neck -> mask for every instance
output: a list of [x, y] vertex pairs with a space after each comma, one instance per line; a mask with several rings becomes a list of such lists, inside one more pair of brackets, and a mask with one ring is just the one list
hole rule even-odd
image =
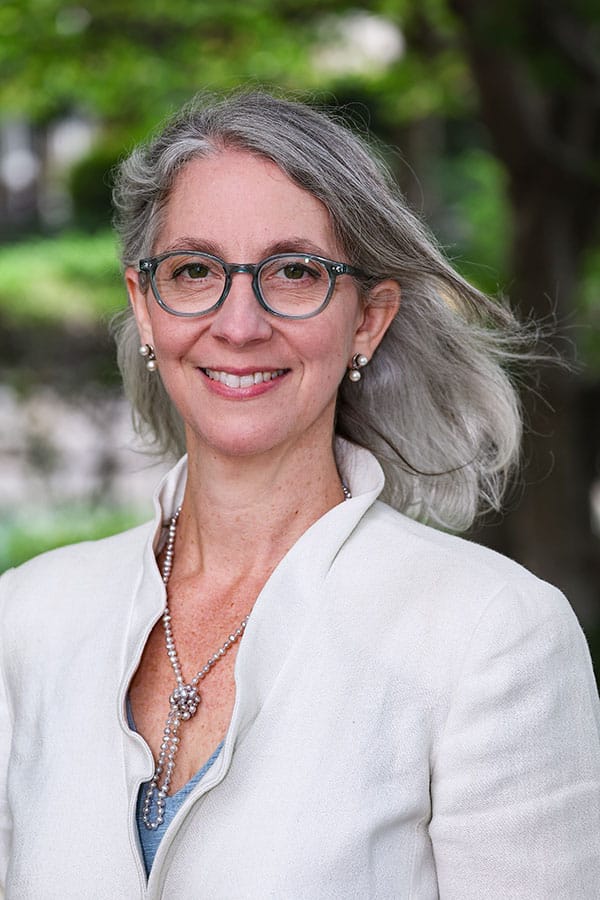
[[332, 447], [328, 445], [319, 449], [295, 447], [293, 452], [282, 451], [266, 457], [245, 459], [218, 456], [208, 452], [196, 452], [189, 457], [188, 477], [178, 532], [186, 555], [179, 553], [180, 574], [208, 573], [216, 568], [237, 572], [269, 572], [303, 533], [319, 518], [334, 506], [343, 501], [344, 497]]

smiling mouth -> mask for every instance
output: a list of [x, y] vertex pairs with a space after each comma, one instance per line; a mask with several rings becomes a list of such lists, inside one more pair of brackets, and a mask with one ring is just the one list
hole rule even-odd
[[283, 369], [260, 371], [239, 376], [228, 372], [205, 368], [201, 370], [212, 380], [223, 384], [231, 388], [246, 388], [258, 384], [275, 380], [289, 370]]

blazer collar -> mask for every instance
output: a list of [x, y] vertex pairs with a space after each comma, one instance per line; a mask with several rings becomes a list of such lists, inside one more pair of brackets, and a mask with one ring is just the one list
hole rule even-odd
[[[372, 454], [338, 437], [335, 448], [340, 474], [352, 492], [352, 498], [332, 508], [306, 531], [276, 567], [257, 599], [240, 645], [235, 665], [236, 701], [221, 760], [215, 771], [225, 772], [235, 745], [256, 718], [292, 648], [301, 639], [304, 628], [317, 627], [324, 580], [340, 548], [374, 502], [384, 486], [383, 471]], [[182, 501], [187, 473], [187, 458], [183, 457], [161, 482], [154, 497], [155, 516], [144, 552], [144, 559], [134, 606], [131, 650], [140, 653], [140, 638], [147, 634], [164, 610], [165, 592], [155, 558], [164, 536], [164, 524]]]

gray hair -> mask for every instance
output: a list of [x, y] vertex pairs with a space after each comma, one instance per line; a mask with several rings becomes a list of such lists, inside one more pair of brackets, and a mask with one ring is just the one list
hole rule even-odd
[[[499, 507], [507, 476], [518, 460], [521, 435], [520, 403], [508, 369], [526, 354], [524, 332], [505, 305], [491, 300], [466, 282], [448, 262], [425, 227], [409, 209], [379, 153], [331, 114], [262, 92], [242, 92], [219, 98], [200, 96], [178, 113], [152, 141], [138, 148], [119, 166], [114, 192], [115, 222], [122, 244], [122, 262], [126, 267], [153, 253], [166, 206], [177, 175], [190, 160], [209, 156], [228, 148], [243, 150], [275, 162], [294, 182], [324, 203], [329, 211], [337, 241], [350, 263], [371, 275], [371, 284], [390, 278], [400, 283], [402, 298], [401, 307], [359, 383], [343, 380], [338, 393], [336, 433], [374, 452], [387, 474], [384, 498], [403, 513], [455, 531], [468, 528], [479, 511]], [[183, 425], [158, 376], [148, 377], [138, 351], [139, 338], [130, 310], [116, 328], [118, 359], [138, 431], [150, 439], [161, 454], [179, 454], [185, 450]]]

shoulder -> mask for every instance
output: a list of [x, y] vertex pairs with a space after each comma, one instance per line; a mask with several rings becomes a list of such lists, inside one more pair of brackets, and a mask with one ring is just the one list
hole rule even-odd
[[376, 565], [385, 561], [383, 569], [393, 568], [418, 583], [442, 588], [446, 584], [495, 588], [504, 584], [525, 585], [530, 589], [549, 588], [547, 585], [518, 563], [482, 545], [418, 522], [398, 512], [382, 502], [376, 502], [365, 514], [351, 538], [349, 549], [354, 553], [363, 545], [366, 555]]
[[[506, 603], [517, 603], [539, 616], [569, 611], [570, 607], [561, 593], [512, 560], [476, 543], [420, 523], [376, 499], [383, 485], [383, 473], [371, 453], [346, 442], [335, 446], [340, 468], [352, 489], [357, 513], [348, 532], [342, 534], [329, 578], [350, 597], [371, 597], [388, 617], [395, 618], [400, 608], [417, 616], [429, 617], [443, 627], [448, 620], [461, 623], [466, 629], [496, 597]], [[353, 518], [348, 508], [348, 520]]]
[[449, 640], [463, 646], [482, 618], [497, 617], [513, 631], [554, 618], [574, 619], [569, 603], [559, 590], [538, 578], [519, 564], [481, 545], [416, 522], [380, 502], [376, 502], [365, 514], [339, 552], [335, 564], [335, 579], [350, 596], [371, 598], [370, 603], [381, 607], [381, 615], [418, 631], [426, 631], [434, 644], [447, 649]]
[[558, 590], [514, 562], [486, 548], [413, 521], [378, 502], [362, 518], [337, 555], [330, 577], [328, 592], [338, 629], [361, 656], [376, 659], [377, 675], [410, 687], [411, 695], [426, 697], [431, 707], [446, 710], [459, 683], [465, 679], [475, 692], [491, 681], [495, 687], [534, 670], [538, 679], [552, 679], [566, 665], [597, 710], [597, 696], [585, 638], [566, 597]]
[[52, 605], [55, 610], [64, 603], [72, 603], [76, 596], [80, 604], [85, 605], [87, 599], [97, 593], [100, 585], [105, 596], [118, 585], [130, 580], [141, 564], [145, 547], [151, 539], [154, 527], [151, 522], [100, 540], [77, 543], [48, 551], [5, 573], [0, 578], [0, 607], [4, 615], [9, 615], [12, 608], [18, 610], [19, 615], [26, 614], [30, 604], [39, 612], [45, 607]]
[[104, 567], [107, 560], [116, 561], [130, 550], [143, 547], [150, 533], [152, 523], [148, 522], [120, 533], [94, 541], [87, 541], [66, 545], [46, 552], [34, 557], [16, 568], [9, 571], [13, 578], [26, 581], [31, 578], [35, 579], [59, 570], [64, 574], [70, 569], [85, 570], [89, 567]]

